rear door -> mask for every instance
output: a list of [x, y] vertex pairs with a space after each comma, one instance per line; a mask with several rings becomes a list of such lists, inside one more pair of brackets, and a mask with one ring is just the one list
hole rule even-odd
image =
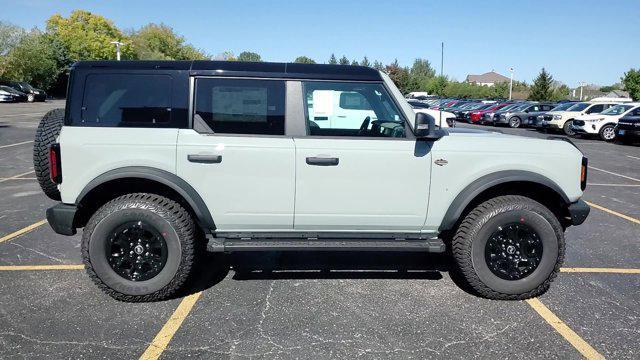
[[236, 79], [209, 77], [192, 78], [193, 98], [192, 102], [193, 114], [192, 127], [179, 131], [177, 153], [177, 173], [194, 187], [208, 206], [218, 231], [287, 231], [293, 229], [294, 185], [294, 173], [295, 152], [293, 138], [285, 136], [285, 82], [281, 80], [247, 79]]
[[[306, 112], [307, 136], [294, 137], [296, 148], [296, 188], [294, 229], [304, 231], [329, 231], [420, 232], [426, 218], [429, 190], [431, 154], [431, 143], [409, 138], [404, 117], [382, 83], [308, 81], [303, 83], [303, 99]], [[346, 114], [346, 118], [339, 118], [328, 127], [320, 127], [313, 118], [310, 99], [314, 99], [314, 93], [327, 91], [350, 94], [357, 93], [366, 100], [366, 107]]]

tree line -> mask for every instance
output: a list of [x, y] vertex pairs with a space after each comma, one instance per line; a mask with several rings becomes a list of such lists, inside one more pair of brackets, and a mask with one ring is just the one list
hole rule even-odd
[[[0, 21], [0, 78], [29, 82], [35, 86], [63, 96], [66, 88], [66, 71], [71, 64], [80, 60], [97, 60], [116, 59], [116, 48], [111, 42], [116, 40], [126, 44], [121, 49], [122, 60], [199, 60], [210, 59], [230, 61], [262, 61], [260, 54], [246, 50], [236, 55], [228, 50], [214, 56], [197, 48], [167, 25], [151, 23], [135, 30], [124, 31], [116, 27], [112, 21], [100, 15], [82, 10], [75, 10], [66, 18], [58, 14], [52, 16], [46, 21], [45, 30], [33, 29], [28, 31], [12, 24]], [[435, 95], [460, 98], [507, 98], [509, 94], [509, 83], [503, 83], [487, 86], [458, 81], [447, 76], [439, 75], [427, 59], [416, 58], [411, 66], [401, 66], [396, 60], [386, 65], [377, 60], [371, 61], [366, 55], [360, 60], [350, 59], [343, 55], [339, 58], [332, 54], [324, 63], [331, 64], [367, 66], [386, 72], [403, 93], [422, 91]], [[558, 82], [543, 68], [531, 85], [518, 81], [513, 82], [514, 97], [545, 101], [568, 98], [570, 88]], [[630, 69], [622, 78], [622, 85], [637, 101], [640, 97], [640, 70]], [[295, 58], [292, 62], [314, 64], [316, 60], [302, 55]]]

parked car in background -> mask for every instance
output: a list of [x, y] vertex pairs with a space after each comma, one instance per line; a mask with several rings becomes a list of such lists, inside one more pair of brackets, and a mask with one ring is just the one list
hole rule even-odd
[[509, 103], [501, 103], [497, 104], [493, 103], [489, 108], [481, 110], [476, 110], [471, 112], [470, 115], [470, 119], [472, 123], [474, 123], [485, 124], [489, 122], [484, 118], [484, 114], [497, 111], [509, 105], [512, 105]]
[[640, 108], [640, 103], [624, 103], [612, 107], [598, 114], [591, 114], [578, 117], [572, 122], [571, 129], [578, 135], [598, 135], [603, 141], [612, 141], [616, 138], [615, 127], [617, 126], [619, 119], [632, 112]]
[[489, 111], [483, 114], [482, 117], [481, 123], [489, 125], [493, 125], [496, 119], [498, 119], [501, 114], [517, 107], [522, 106], [522, 103], [518, 102], [516, 103], [510, 103], [504, 107], [498, 110], [494, 111]]
[[47, 95], [45, 91], [40, 89], [36, 89], [29, 84], [25, 82], [5, 81], [0, 81], [0, 85], [8, 86], [20, 92], [26, 94], [27, 100], [29, 102], [41, 101], [45, 101]]
[[[533, 104], [529, 104], [529, 106], [525, 106], [521, 107], [518, 111], [514, 111], [510, 113], [510, 117], [507, 119], [507, 123], [510, 127], [514, 128], [522, 126], [534, 126], [536, 122], [537, 116], [545, 113], [552, 110], [556, 106], [549, 103], [535, 103]], [[498, 120], [502, 122], [502, 117]]]
[[443, 128], [451, 127], [455, 127], [455, 116], [453, 113], [445, 111], [430, 109], [429, 106], [419, 101], [408, 99], [406, 100], [413, 109], [415, 113], [425, 113], [435, 118], [435, 124]]
[[482, 107], [488, 107], [488, 105], [484, 104], [481, 102], [473, 102], [462, 106], [458, 110], [454, 111], [454, 114], [456, 114], [456, 119], [460, 121], [465, 121], [469, 120], [466, 117], [469, 112], [480, 109]]
[[27, 95], [8, 86], [4, 86], [0, 85], [0, 102], [20, 102], [27, 101]]
[[[573, 101], [561, 101], [552, 109], [549, 111], [564, 111], [573, 106], [573, 105], [577, 103]], [[545, 116], [547, 116], [547, 113], [542, 113], [544, 114], [541, 114], [536, 117], [536, 121], [529, 126], [531, 126], [537, 128], [541, 128], [543, 127], [543, 123], [545, 119]], [[552, 119], [552, 115], [551, 115], [547, 118]]]
[[634, 141], [640, 141], [640, 108], [635, 108], [622, 117], [618, 120], [618, 124], [615, 129], [616, 140], [624, 144], [628, 144]]
[[546, 131], [550, 130], [554, 131], [561, 130], [567, 135], [574, 135], [574, 131], [571, 128], [571, 123], [576, 119], [574, 118], [588, 114], [596, 114], [618, 104], [617, 102], [580, 102], [574, 104], [565, 110], [559, 110], [555, 109], [545, 114], [543, 120], [541, 128]]

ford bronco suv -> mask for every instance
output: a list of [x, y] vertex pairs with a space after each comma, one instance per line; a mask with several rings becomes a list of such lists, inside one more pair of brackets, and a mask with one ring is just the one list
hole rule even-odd
[[587, 159], [569, 141], [535, 139], [474, 130], [438, 128], [429, 114], [415, 113], [387, 75], [368, 67], [329, 65], [200, 61], [168, 62], [78, 62], [71, 68], [66, 109], [50, 111], [41, 121], [35, 139], [34, 162], [40, 184], [47, 195], [62, 202], [47, 210], [47, 221], [58, 234], [71, 235], [83, 227], [81, 251], [90, 278], [109, 295], [122, 301], [151, 301], [176, 296], [193, 275], [203, 250], [220, 252], [278, 250], [418, 251], [450, 254], [456, 270], [476, 294], [490, 299], [525, 299], [545, 292], [561, 267], [565, 250], [564, 229], [583, 223], [590, 209], [581, 199], [586, 183]]

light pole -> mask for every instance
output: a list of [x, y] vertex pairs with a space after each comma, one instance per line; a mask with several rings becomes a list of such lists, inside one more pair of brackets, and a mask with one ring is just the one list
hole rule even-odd
[[583, 87], [585, 84], [584, 80], [583, 82], [582, 80], [579, 85], [580, 85], [580, 101], [584, 100], [583, 99]]
[[509, 100], [512, 100], [512, 92], [513, 78], [514, 68], [512, 67], [509, 68], [510, 73], [510, 77], [509, 94]]
[[120, 61], [121, 59], [121, 46], [127, 45], [126, 44], [119, 41], [113, 41], [109, 43], [116, 45], [117, 57], [117, 61]]

